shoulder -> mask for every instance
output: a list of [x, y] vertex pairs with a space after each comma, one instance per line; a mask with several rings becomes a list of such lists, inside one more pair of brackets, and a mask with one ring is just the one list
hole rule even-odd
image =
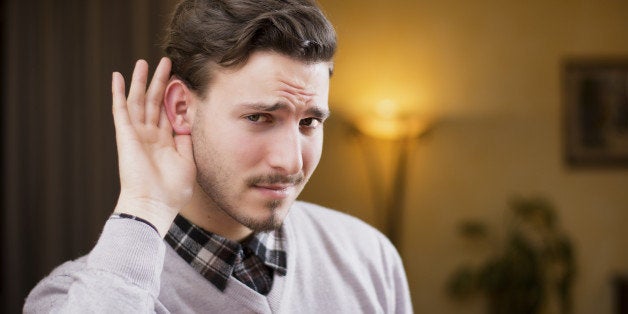
[[345, 233], [361, 233], [366, 232], [373, 235], [383, 236], [378, 230], [359, 219], [355, 217], [339, 211], [315, 204], [302, 201], [296, 201], [291, 210], [290, 219], [295, 223], [305, 223], [317, 225], [319, 227], [334, 233], [338, 232]]
[[[296, 254], [288, 253], [299, 266], [296, 272], [300, 274], [314, 274], [318, 279], [322, 277], [331, 293], [343, 294], [339, 290], [329, 287], [329, 282], [333, 282], [332, 286], [345, 287], [347, 283], [352, 289], [363, 291], [366, 295], [360, 297], [363, 302], [377, 301], [383, 312], [411, 312], [407, 282], [402, 261], [398, 252], [386, 236], [373, 227], [358, 219], [347, 214], [317, 205], [304, 202], [296, 202], [285, 222], [285, 228], [289, 245]], [[308, 276], [305, 280], [314, 280]]]
[[291, 211], [287, 223], [291, 225], [294, 230], [296, 237], [302, 238], [306, 238], [311, 241], [318, 240], [327, 243], [325, 246], [329, 249], [329, 243], [353, 250], [368, 250], [370, 256], [379, 248], [385, 255], [396, 251], [386, 236], [381, 233], [380, 231], [359, 219], [342, 212], [311, 203], [300, 201], [296, 201]]

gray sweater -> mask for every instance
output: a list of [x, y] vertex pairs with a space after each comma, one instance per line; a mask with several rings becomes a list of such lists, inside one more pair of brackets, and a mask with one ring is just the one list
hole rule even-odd
[[399, 255], [389, 241], [375, 229], [350, 216], [308, 203], [296, 202], [284, 223], [287, 246], [287, 274], [283, 276], [275, 275], [272, 289], [266, 297], [258, 293], [231, 277], [224, 292], [218, 290], [188, 264], [162, 240], [156, 232], [144, 223], [128, 219], [112, 219], [107, 222], [97, 244], [88, 255], [60, 266], [34, 288], [27, 299], [24, 308], [24, 313], [57, 312], [84, 313], [327, 313], [411, 313], [412, 309], [406, 277]]

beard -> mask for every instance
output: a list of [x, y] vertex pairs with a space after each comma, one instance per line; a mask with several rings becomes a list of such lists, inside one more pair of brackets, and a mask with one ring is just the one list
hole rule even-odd
[[[243, 210], [247, 210], [244, 208], [237, 208], [229, 199], [229, 191], [233, 190], [237, 187], [224, 185], [225, 180], [218, 180], [220, 176], [216, 176], [214, 171], [205, 171], [198, 169], [196, 178], [197, 182], [205, 194], [210, 198], [217, 208], [225, 213], [238, 223], [256, 232], [270, 231], [278, 229], [282, 225], [284, 217], [279, 209], [284, 206], [289, 206], [288, 202], [292, 203], [294, 200], [270, 200], [263, 204], [263, 209], [269, 212], [269, 215], [263, 218], [258, 218], [238, 212], [238, 209]], [[279, 174], [275, 174], [255, 176], [245, 180], [247, 189], [252, 188], [256, 185], [261, 184], [289, 184], [295, 187], [297, 194], [302, 189], [305, 179], [303, 173], [289, 176]], [[242, 204], [241, 207], [247, 207], [253, 204]]]

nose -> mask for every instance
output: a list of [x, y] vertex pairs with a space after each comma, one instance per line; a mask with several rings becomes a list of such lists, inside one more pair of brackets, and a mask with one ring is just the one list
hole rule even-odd
[[277, 132], [268, 145], [267, 159], [269, 164], [274, 170], [286, 175], [291, 175], [299, 173], [303, 166], [303, 160], [301, 139], [301, 135], [298, 128], [290, 127], [286, 127], [276, 131]]

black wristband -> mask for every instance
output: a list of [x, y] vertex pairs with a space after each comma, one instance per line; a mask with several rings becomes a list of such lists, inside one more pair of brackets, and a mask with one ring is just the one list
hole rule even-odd
[[159, 234], [158, 230], [157, 229], [153, 224], [146, 220], [142, 218], [132, 215], [124, 213], [114, 213], [109, 217], [112, 218], [122, 218], [135, 220], [140, 222], [144, 223], [149, 226]]

